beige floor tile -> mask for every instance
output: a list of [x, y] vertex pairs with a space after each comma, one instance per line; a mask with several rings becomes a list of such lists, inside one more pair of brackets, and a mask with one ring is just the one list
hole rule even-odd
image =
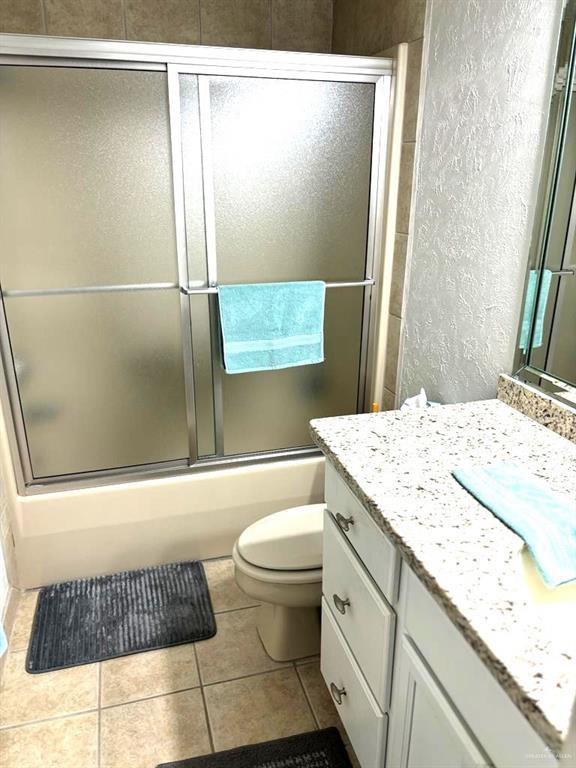
[[33, 620], [38, 596], [38, 591], [29, 591], [22, 594], [19, 601], [13, 627], [11, 634], [9, 647], [13, 651], [27, 650]]
[[237, 585], [234, 576], [234, 568], [232, 558], [204, 561], [204, 565], [213, 606], [215, 613], [241, 608], [253, 606], [258, 602], [246, 595]]
[[195, 689], [101, 710], [101, 768], [153, 768], [160, 763], [182, 759], [210, 752], [210, 743], [201, 691]]
[[136, 654], [103, 662], [101, 670], [101, 706], [107, 706], [125, 703], [153, 696], [198, 687], [199, 680], [193, 643]]
[[0, 694], [0, 726], [15, 725], [56, 716], [65, 715], [98, 708], [98, 668], [96, 664], [81, 666], [59, 671], [31, 675], [26, 672], [25, 667], [26, 651], [9, 653], [5, 666]]
[[96, 768], [98, 747], [98, 714], [94, 712], [0, 731], [0, 765], [4, 768]]
[[283, 737], [317, 729], [294, 667], [282, 670], [206, 687], [204, 691], [213, 738], [216, 751]]
[[250, 608], [217, 615], [217, 634], [213, 638], [197, 643], [196, 647], [200, 673], [203, 684], [221, 682], [244, 676], [281, 668], [287, 665], [273, 660], [267, 655], [256, 630], [257, 608]]
[[318, 662], [319, 664], [320, 656], [318, 655], [313, 655], [315, 656], [302, 657], [304, 658], [294, 660], [297, 666], [310, 664], [310, 663], [314, 662]]
[[337, 727], [339, 730], [344, 741], [347, 742], [347, 736], [337, 711], [321, 673], [320, 668], [318, 663], [314, 663], [296, 667], [316, 720], [320, 728]]

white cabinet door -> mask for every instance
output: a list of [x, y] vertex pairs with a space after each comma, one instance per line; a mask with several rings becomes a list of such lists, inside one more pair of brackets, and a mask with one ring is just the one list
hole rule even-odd
[[422, 658], [410, 638], [404, 634], [399, 648], [398, 675], [393, 694], [390, 746], [386, 768], [486, 768], [490, 764]]

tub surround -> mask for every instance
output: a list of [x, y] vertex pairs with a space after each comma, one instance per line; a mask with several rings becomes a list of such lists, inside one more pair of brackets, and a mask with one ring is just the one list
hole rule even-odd
[[567, 732], [576, 684], [575, 612], [576, 586], [569, 585], [547, 591], [519, 537], [482, 506], [451, 477], [450, 470], [468, 463], [516, 462], [546, 481], [552, 491], [572, 499], [576, 497], [576, 446], [497, 399], [409, 412], [393, 412], [312, 420], [312, 437], [390, 540], [542, 739], [553, 750], [560, 750]]
[[572, 408], [533, 386], [507, 375], [501, 375], [498, 384], [498, 398], [505, 403], [576, 444], [576, 407]]

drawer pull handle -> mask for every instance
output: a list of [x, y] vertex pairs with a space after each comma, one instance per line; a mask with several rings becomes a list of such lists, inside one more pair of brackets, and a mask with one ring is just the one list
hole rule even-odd
[[338, 525], [343, 532], [347, 533], [352, 525], [354, 525], [354, 519], [352, 516], [348, 517], [345, 517], [339, 513], [336, 513], [335, 518]]
[[334, 604], [337, 610], [343, 615], [346, 613], [346, 608], [350, 606], [350, 599], [344, 599], [340, 598], [337, 594], [333, 594], [333, 600]]
[[342, 705], [342, 698], [346, 695], [346, 691], [344, 687], [338, 688], [334, 683], [330, 683], [330, 688], [331, 694], [334, 700], [338, 705]]

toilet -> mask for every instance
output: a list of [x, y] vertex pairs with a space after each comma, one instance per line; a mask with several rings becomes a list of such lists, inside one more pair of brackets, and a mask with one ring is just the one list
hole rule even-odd
[[268, 656], [280, 662], [317, 654], [320, 646], [320, 610], [322, 587], [322, 534], [325, 503], [290, 508], [269, 515], [249, 526], [240, 536], [234, 546], [233, 555], [236, 583], [247, 595], [260, 602], [257, 629]]

